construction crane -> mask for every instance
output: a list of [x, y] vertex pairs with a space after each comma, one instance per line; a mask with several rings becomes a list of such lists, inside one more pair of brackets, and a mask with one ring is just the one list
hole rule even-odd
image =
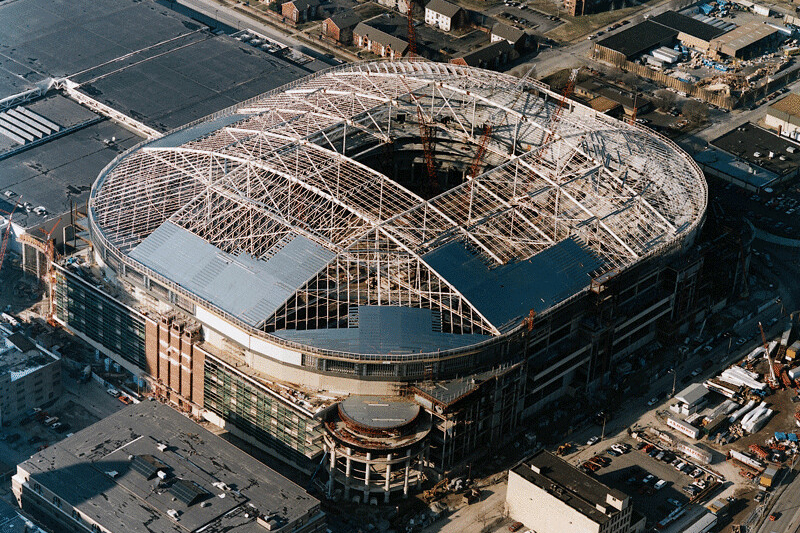
[[55, 314], [55, 287], [56, 283], [55, 274], [54, 262], [56, 258], [55, 244], [53, 239], [51, 239], [52, 234], [62, 221], [63, 217], [60, 217], [47, 232], [43, 227], [38, 229], [45, 234], [45, 252], [47, 264], [47, 279], [49, 290], [49, 295], [50, 303], [47, 321], [50, 325], [56, 326], [57, 324], [54, 318]]
[[551, 139], [555, 135], [562, 111], [566, 107], [567, 101], [573, 92], [579, 69], [573, 69], [566, 85], [562, 92], [562, 96], [557, 107], [554, 111], [550, 118], [548, 132], [542, 144], [543, 148]]
[[758, 322], [758, 326], [761, 334], [762, 339], [766, 357], [768, 361], [770, 372], [771, 378], [774, 383], [778, 382], [773, 365], [768, 344], [766, 338], [764, 330], [761, 322]]
[[[434, 196], [438, 191], [438, 185], [431, 138], [432, 136], [432, 129], [423, 111], [422, 105], [404, 78], [400, 77], [417, 109], [417, 115], [420, 132], [420, 136], [428, 180], [426, 189], [430, 196]], [[410, 1], [408, 4], [410, 10]]]
[[1, 271], [5, 256], [9, 240], [10, 240], [11, 224], [12, 217], [14, 213], [19, 205], [20, 204], [16, 203], [13, 208], [8, 217], [7, 226], [3, 233], [2, 240], [2, 245], [0, 245], [0, 271]]
[[531, 67], [520, 79], [512, 90], [517, 90], [517, 95], [513, 102], [504, 109], [502, 108], [493, 114], [488, 122], [484, 124], [481, 138], [478, 143], [478, 149], [471, 165], [469, 176], [475, 178], [478, 174], [478, 170], [482, 161], [487, 151], [488, 141], [494, 128], [500, 121], [500, 116], [503, 115], [503, 120], [507, 114], [509, 109], [513, 108], [523, 93], [522, 88], [525, 82], [531, 74], [535, 71], [535, 67]]
[[417, 56], [417, 52], [416, 35], [414, 26], [413, 15], [413, 7], [412, 0], [405, 0], [407, 8], [408, 41], [409, 46], [408, 55], [409, 57], [413, 57]]

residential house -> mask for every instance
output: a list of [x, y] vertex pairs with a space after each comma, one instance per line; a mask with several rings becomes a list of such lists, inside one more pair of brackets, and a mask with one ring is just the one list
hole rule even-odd
[[300, 24], [314, 19], [317, 17], [320, 5], [319, 0], [291, 0], [281, 4], [281, 11], [284, 19], [295, 24]]
[[[382, 57], [387, 57], [391, 59], [399, 58], [406, 54], [409, 45], [407, 41], [396, 36], [384, 30], [392, 31], [393, 28], [385, 27], [377, 27], [365, 22], [359, 22], [353, 30], [353, 43], [360, 48], [371, 52]], [[394, 31], [398, 30], [395, 26]]]
[[458, 65], [476, 67], [496, 70], [503, 65], [519, 56], [512, 46], [505, 40], [500, 40], [473, 51], [451, 59], [450, 63]]
[[491, 42], [496, 42], [501, 40], [505, 40], [521, 54], [528, 49], [533, 41], [533, 38], [523, 30], [516, 27], [498, 22], [492, 27], [491, 34]]
[[450, 31], [458, 28], [464, 25], [466, 21], [466, 12], [460, 7], [445, 0], [431, 0], [425, 7], [425, 23], [431, 26], [436, 27], [444, 31]]
[[335, 13], [323, 21], [322, 26], [322, 33], [327, 37], [341, 44], [350, 44], [353, 40], [353, 30], [360, 21], [360, 17], [351, 9], [346, 9]]

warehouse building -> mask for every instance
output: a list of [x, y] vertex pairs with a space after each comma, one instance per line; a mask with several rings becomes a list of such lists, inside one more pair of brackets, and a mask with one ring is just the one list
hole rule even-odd
[[711, 41], [715, 38], [725, 33], [725, 30], [711, 25], [688, 16], [672, 11], [668, 11], [652, 17], [649, 20], [670, 28], [678, 32], [677, 39], [684, 46], [706, 52], [709, 48]]
[[800, 94], [793, 93], [770, 105], [765, 118], [765, 125], [776, 130], [778, 134], [796, 140], [800, 137]]
[[301, 488], [221, 438], [211, 433], [168, 406], [152, 401], [130, 406], [41, 451], [19, 465], [12, 479], [13, 493], [20, 507], [55, 531], [74, 533], [114, 533], [146, 530], [153, 533], [179, 533], [203, 531], [207, 533], [282, 531], [301, 533], [320, 533], [325, 531], [325, 517], [318, 500]]
[[631, 533], [644, 531], [645, 517], [634, 511], [631, 498], [622, 492], [608, 487], [549, 452], [543, 450], [509, 470], [506, 504], [509, 515], [512, 519], [522, 522], [526, 528], [534, 531], [568, 533]]
[[774, 49], [783, 37], [780, 31], [771, 25], [754, 21], [738, 27], [725, 34], [713, 39], [710, 44], [709, 52], [712, 57], [725, 57], [741, 59], [749, 59], [763, 54]]

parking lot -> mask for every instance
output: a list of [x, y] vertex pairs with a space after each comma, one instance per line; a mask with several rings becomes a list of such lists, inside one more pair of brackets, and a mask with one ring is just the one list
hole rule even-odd
[[[689, 494], [683, 489], [693, 483], [698, 483], [704, 488], [709, 481], [704, 480], [707, 476], [705, 472], [696, 472], [696, 465], [677, 458], [675, 454], [670, 452], [662, 453], [658, 447], [653, 447], [649, 454], [644, 447], [645, 443], [639, 443], [628, 439], [629, 451], [622, 454], [608, 455], [608, 447], [598, 446], [598, 454], [608, 465], [595, 470], [592, 474], [603, 483], [635, 497], [637, 510], [641, 511], [647, 518], [649, 523], [655, 524], [677, 508], [689, 502]], [[685, 463], [683, 471], [678, 471], [673, 462]], [[662, 456], [661, 461], [655, 458]]]
[[[87, 383], [80, 383], [62, 372], [64, 388], [62, 396], [49, 405], [44, 406], [41, 413], [26, 422], [18, 419], [3, 427], [0, 439], [0, 457], [9, 464], [19, 464], [41, 449], [63, 439], [67, 436], [88, 426], [126, 406], [120, 400], [109, 395], [105, 386], [93, 380]], [[58, 418], [47, 424], [43, 423], [48, 419]], [[50, 426], [57, 423], [62, 424], [54, 429]]]

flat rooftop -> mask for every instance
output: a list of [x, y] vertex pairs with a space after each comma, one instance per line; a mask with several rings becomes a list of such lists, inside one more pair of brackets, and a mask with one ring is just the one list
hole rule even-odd
[[[65, 128], [84, 122], [95, 120], [87, 126], [39, 145], [24, 150], [0, 160], [0, 192], [10, 190], [16, 194], [9, 201], [29, 202], [35, 206], [43, 206], [50, 213], [44, 217], [18, 208], [13, 216], [13, 222], [23, 227], [33, 227], [42, 223], [45, 219], [69, 211], [71, 200], [74, 205], [85, 205], [92, 184], [101, 170], [116, 156], [138, 143], [142, 138], [111, 121], [92, 112], [73, 101], [59, 94], [53, 94], [42, 99], [23, 104], [27, 108]], [[8, 206], [0, 205], [0, 209], [7, 210]]]
[[[603, 484], [547, 451], [542, 450], [513, 468], [514, 472], [538, 487], [549, 492], [580, 513], [597, 523], [604, 523], [612, 517], [597, 509], [596, 505], [608, 507], [607, 496], [610, 495], [617, 500], [624, 501], [629, 497], [620, 491], [611, 488]], [[552, 493], [552, 484], [561, 489], [561, 494]], [[616, 508], [609, 508], [613, 513], [618, 512]]]
[[66, 77], [83, 85], [80, 90], [110, 106], [158, 130], [167, 131], [304, 76], [312, 71], [222, 34], [216, 36], [208, 27], [151, 0], [72, 0], [68, 2], [53, 2], [46, 0], [18, 0], [0, 4], [0, 41], [0, 98], [34, 87], [36, 82], [53, 77]]
[[9, 335], [4, 331], [0, 330], [0, 376], [9, 373], [12, 381], [21, 378], [30, 373], [57, 360], [53, 356], [38, 350], [31, 340], [19, 333]]
[[[17, 468], [30, 474], [31, 482], [37, 482], [111, 531], [140, 531], [145, 523], [148, 533], [171, 533], [202, 530], [207, 533], [244, 532], [264, 533], [265, 528], [257, 523], [256, 516], [273, 517], [280, 524], [286, 524], [308, 515], [315, 516], [319, 511], [319, 501], [306, 493], [303, 489], [221, 438], [211, 433], [171, 408], [154, 401], [146, 401], [120, 411], [33, 456]], [[173, 509], [179, 513], [177, 522], [166, 513]], [[160, 470], [167, 473], [164, 480], [156, 473]]]
[[778, 33], [777, 29], [769, 25], [754, 21], [734, 29], [727, 33], [716, 38], [714, 41], [717, 45], [717, 50], [721, 46], [725, 45], [730, 47], [734, 50], [740, 50], [774, 34]]
[[392, 398], [377, 396], [363, 396], [355, 395], [347, 398], [340, 403], [339, 407], [340, 413], [357, 424], [365, 427], [379, 429], [389, 429], [405, 425], [413, 421], [418, 415], [420, 411], [420, 406], [410, 400], [400, 400], [396, 397]]
[[[746, 123], [711, 141], [712, 145], [731, 154], [751, 164], [756, 165], [779, 176], [795, 172], [800, 164], [800, 144], [750, 123]], [[794, 154], [787, 151], [790, 146], [796, 149]], [[773, 158], [769, 157], [770, 152], [774, 153]], [[759, 153], [758, 158], [754, 153]]]
[[641, 23], [633, 25], [621, 31], [599, 41], [596, 44], [623, 54], [628, 58], [634, 57], [644, 53], [661, 44], [666, 40], [677, 38], [678, 31], [649, 20], [647, 20]]
[[725, 30], [676, 12], [674, 11], [666, 11], [649, 19], [664, 26], [705, 41], [709, 41], [714, 38], [725, 33]]

